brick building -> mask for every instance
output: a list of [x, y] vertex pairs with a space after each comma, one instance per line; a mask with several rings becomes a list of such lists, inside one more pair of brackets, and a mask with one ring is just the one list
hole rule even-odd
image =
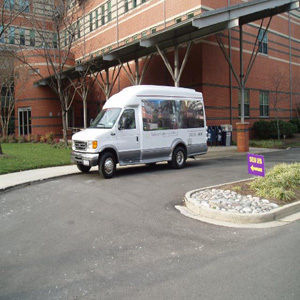
[[[218, 12], [219, 9], [254, 3], [268, 2], [264, 0], [243, 1], [235, 0], [124, 0], [68, 1], [68, 13], [73, 16], [73, 21], [67, 26], [61, 27], [59, 37], [52, 30], [51, 21], [54, 1], [33, 1], [26, 13], [35, 18], [39, 12], [49, 24], [46, 28], [49, 32], [47, 46], [56, 49], [59, 42], [62, 49], [69, 47], [71, 51], [66, 69], [73, 67], [74, 70], [87, 62], [110, 61], [119, 60], [117, 64], [103, 66], [101, 75], [97, 75], [98, 80], [89, 91], [87, 105], [87, 114], [88, 120], [96, 116], [109, 94], [113, 94], [125, 87], [136, 83], [164, 85], [174, 85], [176, 57], [178, 52], [178, 65], [184, 64], [179, 83], [183, 87], [193, 88], [202, 92], [204, 96], [208, 125], [232, 124], [235, 130], [235, 125], [240, 119], [241, 102], [240, 87], [222, 52], [222, 47], [230, 58], [237, 75], [239, 75], [240, 61], [239, 47], [240, 43], [238, 26], [233, 26], [216, 34], [191, 39], [191, 45], [188, 40], [180, 43], [174, 37], [174, 45], [169, 44], [163, 48], [163, 40], [159, 46], [162, 53], [158, 50], [130, 60], [123, 60], [110, 54], [119, 49], [126, 49], [138, 42], [158, 36], [162, 33], [173, 32], [183, 24], [192, 24], [193, 20], [200, 18], [208, 12]], [[258, 54], [245, 86], [244, 112], [246, 121], [251, 125], [256, 121], [262, 119], [274, 119], [276, 115], [274, 100], [277, 95], [280, 119], [287, 120], [297, 116], [300, 103], [299, 71], [300, 59], [300, 11], [296, 9], [273, 16], [268, 28], [269, 17], [265, 18], [262, 25], [260, 20], [248, 23], [243, 26], [244, 60], [245, 72], [256, 42]], [[15, 110], [15, 125], [17, 134], [44, 134], [50, 131], [61, 136], [61, 111], [56, 94], [43, 84], [33, 84], [41, 79], [35, 73], [17, 76], [15, 84], [16, 105]], [[39, 47], [45, 47], [45, 43], [35, 41], [33, 46], [35, 27], [18, 27], [18, 30], [9, 28], [7, 36], [0, 43], [10, 43], [13, 36], [26, 49], [26, 54], [41, 75], [49, 78], [49, 71], [42, 56], [31, 54]], [[83, 128], [83, 102], [77, 94], [68, 114], [69, 128]], [[41, 2], [47, 2], [46, 9], [39, 11]]]

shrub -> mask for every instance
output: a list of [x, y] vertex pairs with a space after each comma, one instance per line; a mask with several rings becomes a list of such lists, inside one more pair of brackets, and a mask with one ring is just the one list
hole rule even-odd
[[8, 143], [16, 143], [17, 142], [17, 138], [13, 135], [9, 135], [8, 138]]
[[300, 118], [295, 118], [289, 121], [289, 122], [297, 126], [297, 132], [300, 133]]
[[32, 141], [33, 143], [37, 143], [40, 142], [40, 135], [32, 135]]
[[289, 165], [287, 164], [279, 164], [274, 167], [267, 173], [265, 177], [255, 179], [250, 185], [251, 188], [255, 190], [256, 194], [261, 197], [268, 198], [275, 198], [283, 201], [287, 201], [295, 197], [295, 189], [300, 187], [300, 163], [294, 163]]
[[295, 124], [288, 122], [281, 121], [279, 124], [280, 131], [281, 137], [285, 136], [286, 137], [292, 137], [297, 131], [297, 126]]
[[51, 131], [50, 133], [45, 134], [45, 138], [47, 143], [50, 144], [52, 144], [54, 139], [54, 135]]
[[263, 120], [261, 120], [254, 123], [253, 126], [254, 137], [258, 139], [267, 139], [271, 138], [274, 134], [274, 130], [277, 127], [273, 128], [273, 124], [271, 122]]
[[[254, 137], [258, 139], [276, 139], [277, 137], [277, 121], [275, 120], [269, 121], [261, 120], [254, 123], [253, 126]], [[297, 132], [297, 128], [293, 123], [280, 120], [279, 121], [280, 137], [291, 137]]]
[[21, 136], [17, 137], [17, 142], [20, 143], [25, 143], [26, 141], [25, 137], [24, 136]]
[[40, 138], [40, 143], [46, 143], [47, 140], [45, 135], [41, 135]]

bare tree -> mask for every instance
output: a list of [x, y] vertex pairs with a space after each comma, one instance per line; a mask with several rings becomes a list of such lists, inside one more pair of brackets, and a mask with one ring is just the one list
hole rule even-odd
[[[0, 0], [0, 53], [1, 65], [2, 67], [6, 66], [6, 62], [3, 58], [7, 57], [9, 49], [4, 42], [4, 38], [5, 34], [8, 29], [23, 12], [27, 10], [28, 4], [24, 2], [22, 5], [18, 5], [18, 7], [14, 7], [14, 2], [6, 0]], [[13, 92], [12, 94], [13, 86], [13, 71], [10, 64], [7, 69], [5, 68], [1, 68], [0, 88], [1, 98], [1, 122], [2, 134], [7, 134], [8, 126], [9, 120], [14, 109]], [[1, 144], [0, 142], [0, 155], [3, 154]]]
[[[99, 72], [93, 73], [93, 64], [89, 64], [81, 65], [76, 67], [76, 71], [78, 72], [78, 76], [75, 80], [69, 79], [70, 82], [73, 86], [77, 93], [80, 97], [82, 101], [83, 105], [83, 118], [84, 128], [87, 128], [87, 101], [88, 95], [94, 84], [97, 79], [98, 73]], [[92, 72], [94, 75], [93, 77], [91, 74]]]
[[280, 127], [279, 120], [280, 104], [282, 101], [286, 99], [286, 95], [282, 92], [287, 84], [286, 79], [284, 75], [281, 71], [277, 70], [276, 70], [272, 75], [270, 79], [272, 90], [270, 97], [271, 102], [273, 106], [275, 113], [276, 122], [277, 136], [278, 140], [280, 140]]
[[14, 95], [14, 66], [13, 59], [9, 53], [3, 53], [2, 51], [0, 58], [0, 84], [1, 98], [0, 109], [1, 107], [0, 114], [0, 126], [3, 137], [7, 137], [9, 125], [13, 111], [15, 106]]
[[[70, 13], [68, 9], [69, 7], [69, 0], [59, 0], [54, 2], [54, 7], [51, 16], [51, 20], [38, 18], [32, 18], [32, 25], [40, 42], [40, 45], [36, 45], [38, 49], [33, 50], [36, 57], [39, 57], [46, 62], [47, 74], [41, 74], [27, 58], [21, 48], [17, 55], [17, 59], [19, 60], [34, 72], [42, 79], [44, 79], [46, 84], [54, 91], [58, 98], [60, 105], [62, 116], [63, 138], [66, 146], [67, 144], [67, 114], [74, 97], [69, 95], [66, 91], [69, 89], [69, 83], [63, 72], [70, 66], [69, 63], [72, 58], [71, 48], [74, 42], [77, 30], [75, 25], [77, 18], [75, 13]], [[52, 30], [49, 30], [49, 23], [52, 28]]]

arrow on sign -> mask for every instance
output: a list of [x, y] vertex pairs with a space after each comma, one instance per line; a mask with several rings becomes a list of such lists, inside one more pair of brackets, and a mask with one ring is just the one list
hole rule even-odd
[[252, 171], [255, 171], [262, 172], [262, 168], [256, 167], [255, 168], [252, 164], [251, 167], [250, 167]]

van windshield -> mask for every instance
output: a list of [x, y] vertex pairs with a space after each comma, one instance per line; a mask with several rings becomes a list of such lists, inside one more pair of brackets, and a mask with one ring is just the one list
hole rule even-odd
[[100, 112], [96, 118], [92, 123], [90, 127], [91, 128], [104, 128], [109, 129], [113, 127], [120, 113], [121, 109], [122, 108], [107, 108], [109, 109], [104, 109]]

